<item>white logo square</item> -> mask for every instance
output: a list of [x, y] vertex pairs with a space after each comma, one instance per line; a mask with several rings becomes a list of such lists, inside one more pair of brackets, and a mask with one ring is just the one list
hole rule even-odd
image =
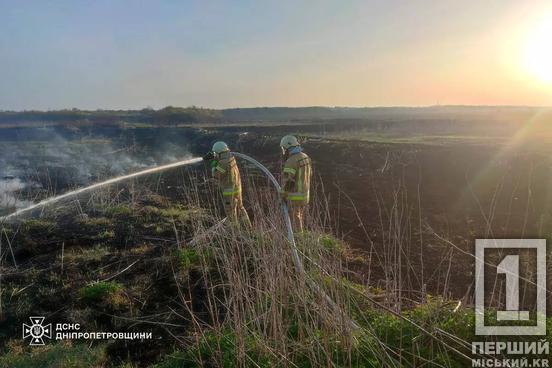
[[[475, 315], [476, 319], [476, 335], [546, 335], [546, 239], [476, 239], [475, 255], [476, 261]], [[537, 278], [536, 285], [536, 326], [485, 326], [485, 274], [484, 270], [485, 264], [485, 249], [536, 249], [537, 253], [536, 266], [536, 274]], [[506, 310], [497, 311], [497, 321], [529, 321], [529, 311], [519, 311], [519, 255], [506, 255], [497, 266], [497, 273], [504, 273], [506, 277]]]

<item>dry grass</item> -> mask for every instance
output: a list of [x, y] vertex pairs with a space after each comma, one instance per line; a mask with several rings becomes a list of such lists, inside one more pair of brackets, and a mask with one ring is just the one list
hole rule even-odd
[[[84, 202], [70, 202], [70, 208], [88, 222], [99, 223], [93, 218], [87, 220], [86, 213], [100, 212], [116, 218], [139, 214], [152, 232], [124, 244], [125, 253], [138, 257], [156, 247], [172, 251], [177, 256], [170, 259], [176, 294], [171, 296], [179, 307], [171, 309], [171, 316], [180, 319], [178, 324], [161, 320], [158, 316], [124, 317], [135, 324], [145, 323], [166, 328], [180, 352], [165, 359], [161, 366], [200, 366], [231, 367], [251, 366], [314, 367], [410, 367], [421, 366], [454, 367], [466, 362], [460, 350], [464, 351], [471, 316], [446, 300], [435, 298], [422, 305], [408, 298], [416, 290], [425, 300], [425, 291], [418, 286], [425, 284], [423, 272], [416, 280], [412, 274], [412, 255], [417, 254], [411, 233], [422, 230], [422, 221], [416, 207], [411, 207], [400, 184], [395, 188], [391, 202], [380, 197], [380, 231], [385, 247], [385, 252], [369, 252], [367, 268], [369, 276], [374, 263], [385, 271], [382, 284], [376, 285], [368, 276], [362, 285], [363, 276], [350, 271], [347, 245], [330, 234], [335, 233], [327, 201], [319, 197], [310, 207], [306, 234], [296, 234], [297, 247], [305, 269], [303, 273], [294, 266], [279, 201], [264, 177], [255, 171], [243, 166], [246, 205], [253, 220], [253, 228], [246, 229], [228, 221], [221, 223], [219, 199], [216, 188], [199, 173], [181, 170], [181, 208], [167, 202], [160, 188], [160, 177], [145, 181], [133, 181], [122, 187], [112, 187], [96, 192]], [[91, 247], [88, 252], [78, 248], [62, 250], [60, 242], [59, 253], [67, 266], [89, 260], [101, 260], [106, 247]], [[129, 260], [129, 265], [109, 274], [109, 280], [135, 272]], [[56, 208], [45, 211], [51, 218], [62, 218], [69, 210]], [[147, 292], [134, 293], [132, 285], [127, 291], [137, 299], [147, 298]], [[443, 295], [447, 293], [447, 271], [442, 285]], [[3, 263], [8, 255], [8, 248], [3, 247]], [[451, 252], [442, 262], [450, 264]], [[453, 334], [451, 338], [438, 331]]]

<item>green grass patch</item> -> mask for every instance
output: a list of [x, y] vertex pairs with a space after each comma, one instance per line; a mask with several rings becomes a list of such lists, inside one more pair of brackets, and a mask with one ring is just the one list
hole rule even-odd
[[121, 290], [122, 290], [122, 285], [116, 282], [106, 282], [102, 281], [84, 287], [80, 289], [80, 294], [83, 299], [89, 301], [99, 301], [113, 295]]
[[0, 357], [0, 367], [5, 368], [89, 368], [106, 366], [107, 362], [105, 351], [105, 345], [97, 345], [91, 348], [86, 344], [82, 344], [56, 343], [34, 348], [28, 350], [20, 347], [12, 347], [8, 352]]
[[301, 249], [310, 249], [317, 246], [323, 249], [336, 256], [343, 255], [346, 248], [346, 244], [342, 241], [330, 235], [307, 231], [300, 234], [295, 234], [296, 238], [297, 246]]
[[322, 234], [318, 239], [319, 244], [326, 249], [340, 254], [344, 252], [344, 247], [343, 242], [337, 239], [332, 236], [326, 234]]
[[177, 249], [175, 252], [181, 266], [185, 269], [187, 269], [199, 263], [200, 259], [200, 255], [196, 249], [190, 248], [183, 248], [181, 249]]
[[[104, 245], [95, 245], [97, 246], [84, 247], [80, 247], [69, 249], [64, 255], [64, 262], [89, 262], [93, 261], [97, 262], [102, 260], [106, 256], [110, 254], [110, 250]], [[62, 255], [59, 255], [60, 260]]]
[[141, 211], [143, 216], [145, 216], [148, 220], [157, 222], [162, 219], [171, 220], [182, 222], [186, 222], [191, 220], [191, 219], [204, 214], [204, 210], [197, 208], [190, 208], [179, 205], [171, 206], [166, 208], [162, 208], [153, 206], [147, 206], [143, 207]]
[[[228, 329], [219, 333], [212, 331], [205, 334], [201, 339], [197, 345], [185, 351], [176, 351], [164, 357], [162, 361], [153, 367], [157, 368], [187, 368], [207, 366], [238, 367], [243, 365], [238, 364], [236, 358], [238, 354], [238, 343], [236, 335]], [[253, 362], [255, 367], [267, 368], [277, 366], [276, 359], [273, 359], [265, 353], [260, 350], [254, 336], [247, 336], [244, 342], [245, 352], [249, 358], [248, 361]]]
[[22, 232], [32, 235], [39, 235], [50, 232], [57, 227], [56, 223], [52, 221], [41, 219], [32, 219], [25, 222], [22, 227]]
[[115, 233], [113, 229], [113, 224], [112, 220], [104, 217], [94, 217], [88, 218], [79, 219], [76, 223], [77, 226], [79, 226], [80, 235], [80, 239], [91, 242], [98, 242], [103, 243], [111, 241], [115, 238]]
[[116, 205], [118, 206], [113, 206], [109, 207], [104, 211], [105, 215], [109, 216], [110, 217], [124, 217], [132, 215], [133, 211], [131, 207], [127, 205]]

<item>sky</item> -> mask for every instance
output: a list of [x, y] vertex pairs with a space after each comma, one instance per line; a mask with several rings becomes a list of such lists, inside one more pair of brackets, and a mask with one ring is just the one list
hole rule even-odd
[[552, 106], [552, 1], [483, 0], [397, 1], [339, 1], [264, 0], [204, 1], [72, 0], [62, 1], [0, 0], [0, 110], [77, 108], [88, 109], [119, 109], [192, 105], [215, 108], [265, 106], [418, 106], [442, 104]]

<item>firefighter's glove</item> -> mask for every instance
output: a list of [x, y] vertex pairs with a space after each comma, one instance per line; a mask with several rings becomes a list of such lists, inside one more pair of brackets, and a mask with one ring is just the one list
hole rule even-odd
[[204, 161], [210, 161], [214, 160], [215, 156], [213, 152], [211, 151], [209, 151], [203, 158]]

